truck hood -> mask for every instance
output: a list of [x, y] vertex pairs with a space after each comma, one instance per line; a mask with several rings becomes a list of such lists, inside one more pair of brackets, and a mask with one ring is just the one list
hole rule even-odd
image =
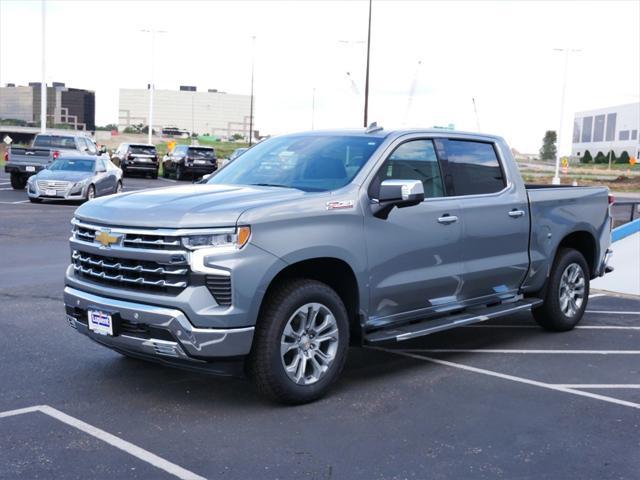
[[76, 209], [76, 217], [84, 221], [111, 226], [162, 228], [197, 228], [234, 226], [243, 212], [254, 207], [303, 197], [306, 193], [298, 190], [272, 187], [226, 185], [191, 184], [181, 186], [146, 190], [109, 196], [93, 200]]

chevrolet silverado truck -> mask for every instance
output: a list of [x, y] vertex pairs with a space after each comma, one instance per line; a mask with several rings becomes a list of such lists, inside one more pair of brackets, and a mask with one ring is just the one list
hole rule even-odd
[[321, 397], [340, 374], [350, 345], [377, 346], [396, 344], [428, 334], [528, 310], [543, 328], [553, 331], [568, 331], [581, 320], [588, 301], [590, 279], [604, 275], [611, 254], [609, 200], [606, 187], [525, 186], [507, 143], [501, 137], [439, 130], [388, 131], [375, 127], [356, 131], [317, 131], [275, 137], [260, 143], [210, 177], [206, 183], [147, 190], [92, 200], [78, 208], [72, 221], [71, 263], [66, 272], [64, 298], [68, 323], [87, 337], [124, 355], [217, 374], [249, 374], [261, 392], [283, 403], [304, 403]]
[[12, 146], [6, 154], [5, 172], [10, 174], [11, 188], [20, 190], [24, 189], [30, 176], [34, 175], [59, 158], [61, 154], [70, 153], [88, 155], [99, 155], [98, 148], [91, 138], [81, 135], [37, 134], [31, 147]]

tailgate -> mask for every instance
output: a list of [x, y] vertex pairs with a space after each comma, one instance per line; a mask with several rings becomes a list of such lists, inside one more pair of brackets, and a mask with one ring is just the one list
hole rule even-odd
[[50, 159], [51, 151], [49, 148], [27, 147], [12, 147], [9, 152], [8, 161], [11, 163], [23, 164], [40, 165], [48, 163]]

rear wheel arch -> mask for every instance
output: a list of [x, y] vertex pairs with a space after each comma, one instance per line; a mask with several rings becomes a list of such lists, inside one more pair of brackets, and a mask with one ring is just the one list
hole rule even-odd
[[278, 272], [271, 280], [262, 299], [258, 313], [258, 322], [262, 316], [262, 312], [272, 293], [286, 282], [298, 279], [312, 279], [326, 284], [336, 292], [344, 304], [348, 314], [350, 327], [350, 336], [352, 343], [358, 343], [361, 337], [359, 316], [360, 306], [359, 286], [356, 275], [350, 265], [343, 260], [332, 257], [318, 257], [299, 261], [288, 265]]
[[558, 258], [558, 254], [564, 249], [570, 248], [579, 251], [586, 261], [589, 268], [589, 273], [592, 280], [595, 276], [595, 273], [598, 266], [597, 264], [598, 252], [598, 244], [593, 234], [584, 230], [579, 230], [566, 235], [558, 245], [555, 252], [553, 264], [555, 264]]

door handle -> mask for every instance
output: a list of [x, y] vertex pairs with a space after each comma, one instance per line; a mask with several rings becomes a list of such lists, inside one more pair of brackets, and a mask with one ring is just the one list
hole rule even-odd
[[521, 217], [525, 215], [525, 213], [523, 210], [519, 210], [516, 209], [509, 211], [508, 214], [510, 217], [515, 218]]
[[438, 218], [438, 223], [444, 224], [448, 224], [456, 222], [458, 219], [458, 217], [456, 216], [452, 216], [448, 214]]

